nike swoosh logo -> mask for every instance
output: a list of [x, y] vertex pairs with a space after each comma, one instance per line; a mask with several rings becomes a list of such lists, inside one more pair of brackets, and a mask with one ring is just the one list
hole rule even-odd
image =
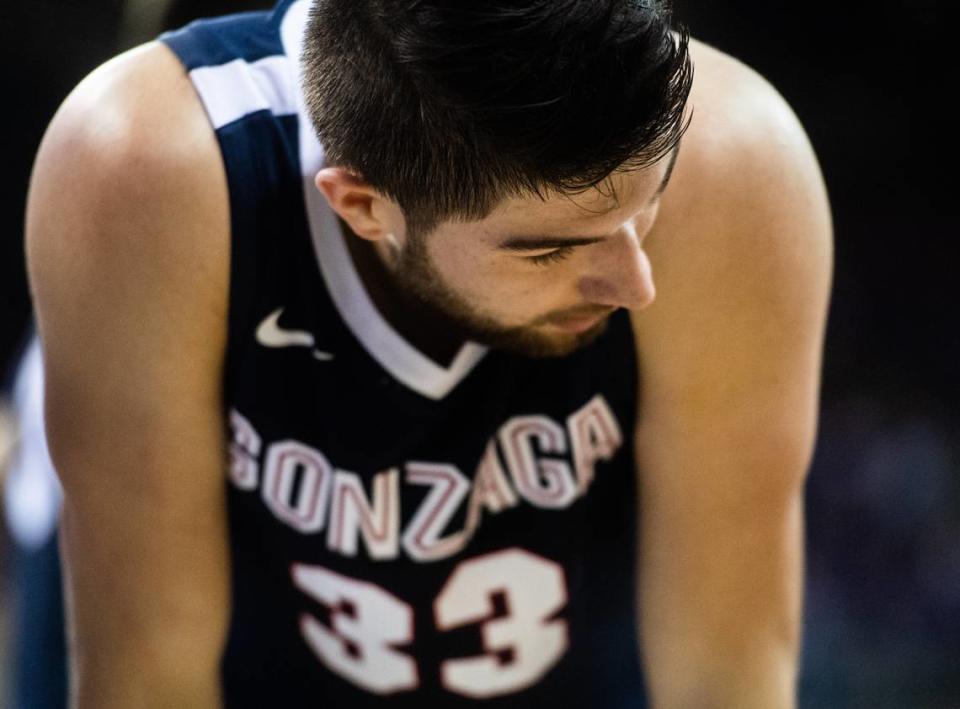
[[[284, 329], [279, 326], [279, 320], [285, 308], [281, 307], [270, 314], [261, 322], [256, 331], [256, 339], [262, 345], [269, 348], [302, 347], [313, 348], [315, 344], [315, 337], [310, 333], [305, 331]], [[335, 358], [332, 354], [314, 349], [313, 354], [314, 358], [321, 361], [329, 361]]]

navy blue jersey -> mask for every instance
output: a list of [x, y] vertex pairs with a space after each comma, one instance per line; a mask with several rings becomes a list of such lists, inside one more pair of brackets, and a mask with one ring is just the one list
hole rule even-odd
[[633, 439], [638, 375], [628, 315], [620, 311], [595, 343], [563, 359], [528, 359], [467, 343], [447, 367], [435, 363], [404, 340], [376, 310], [350, 258], [338, 220], [312, 182], [325, 156], [303, 109], [297, 64], [310, 0], [285, 0], [273, 11], [201, 21], [162, 38], [187, 68], [219, 139], [229, 184], [232, 230], [229, 335], [225, 374], [225, 410], [231, 443], [227, 480], [232, 558], [232, 624], [222, 668], [227, 707], [524, 707], [644, 707], [635, 610], [636, 492]]

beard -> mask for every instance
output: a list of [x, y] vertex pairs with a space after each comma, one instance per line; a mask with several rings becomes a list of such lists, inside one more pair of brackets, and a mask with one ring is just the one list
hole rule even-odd
[[596, 340], [606, 330], [608, 318], [604, 317], [597, 324], [582, 332], [544, 331], [552, 318], [609, 315], [613, 309], [599, 306], [586, 306], [537, 318], [526, 325], [516, 326], [505, 325], [471, 305], [445, 281], [430, 259], [424, 236], [409, 232], [406, 247], [398, 251], [392, 275], [399, 292], [414, 312], [426, 312], [436, 326], [444, 329], [446, 335], [464, 341], [472, 341], [492, 348], [527, 357], [538, 358], [566, 356]]

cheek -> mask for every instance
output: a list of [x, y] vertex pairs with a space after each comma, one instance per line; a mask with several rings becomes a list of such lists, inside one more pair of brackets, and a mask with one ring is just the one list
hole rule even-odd
[[492, 314], [501, 312], [498, 306], [511, 297], [504, 290], [503, 279], [497, 268], [495, 260], [487, 253], [457, 245], [452, 248], [445, 248], [446, 244], [439, 244], [429, 250], [431, 269], [442, 280], [444, 288], [466, 307]]
[[499, 253], [442, 243], [432, 244], [429, 255], [435, 270], [448, 288], [470, 307], [504, 322], [522, 324], [549, 311], [579, 304], [582, 299], [577, 296], [577, 265], [573, 263], [562, 263], [546, 268], [536, 268], [516, 258], [505, 257]]
[[469, 248], [438, 248], [431, 256], [431, 260], [435, 269], [443, 279], [446, 285], [459, 292], [471, 292], [482, 291], [484, 285], [491, 280], [492, 265], [483, 254], [475, 253]]
[[435, 237], [429, 237], [426, 246], [426, 256], [432, 270], [439, 274], [448, 285], [459, 287], [471, 274], [470, 262], [475, 257], [467, 242], [463, 242], [455, 237], [446, 235], [441, 238]]
[[502, 277], [498, 284], [497, 299], [493, 306], [500, 313], [503, 320], [510, 320], [514, 324], [524, 325], [549, 313], [570, 308], [582, 304], [583, 298], [579, 295], [575, 268], [560, 264], [545, 268], [532, 268], [521, 263], [519, 268], [511, 269], [511, 275]]

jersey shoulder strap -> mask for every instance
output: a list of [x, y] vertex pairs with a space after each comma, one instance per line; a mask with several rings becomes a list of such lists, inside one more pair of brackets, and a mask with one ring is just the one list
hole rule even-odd
[[179, 57], [203, 105], [220, 146], [229, 190], [231, 227], [230, 303], [227, 383], [231, 382], [232, 354], [242, 350], [240, 338], [248, 337], [253, 323], [262, 316], [263, 300], [284, 287], [280, 280], [318, 282], [316, 273], [307, 273], [299, 280], [294, 275], [312, 261], [304, 198], [304, 182], [299, 145], [302, 141], [297, 58], [283, 39], [285, 18], [302, 23], [304, 4], [295, 18], [288, 12], [297, 2], [284, 0], [272, 11], [244, 13], [197, 21], [158, 38]]

